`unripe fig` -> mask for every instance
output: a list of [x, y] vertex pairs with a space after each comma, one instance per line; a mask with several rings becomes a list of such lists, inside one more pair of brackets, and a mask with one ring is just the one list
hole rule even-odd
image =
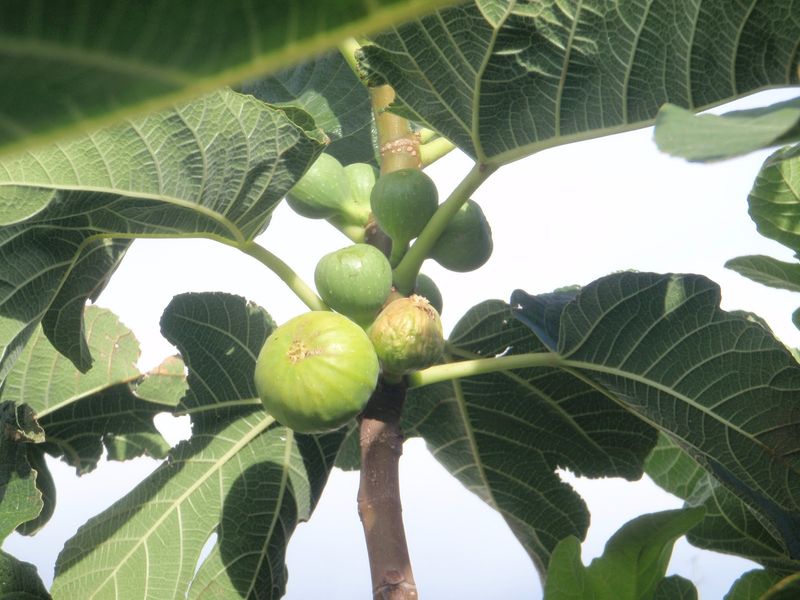
[[371, 209], [379, 226], [392, 240], [394, 245], [403, 246], [419, 234], [436, 211], [438, 206], [438, 193], [435, 185], [429, 176], [417, 169], [403, 169], [382, 175], [375, 184], [371, 194]]
[[366, 163], [354, 163], [344, 167], [349, 184], [350, 195], [347, 203], [348, 222], [362, 227], [366, 225], [371, 211], [370, 198], [372, 190], [378, 178], [378, 169]]
[[384, 304], [392, 288], [392, 269], [385, 255], [373, 246], [366, 244], [355, 244], [323, 256], [316, 266], [314, 277], [316, 286], [320, 295], [330, 308], [345, 315], [360, 324], [365, 325], [373, 320]]
[[349, 183], [346, 173], [340, 162], [331, 155], [322, 153], [303, 176], [289, 191], [286, 196], [287, 203], [296, 213], [309, 218], [320, 219], [333, 217], [340, 214], [344, 205], [348, 202], [350, 194]]
[[472, 200], [467, 200], [450, 221], [433, 247], [430, 256], [443, 267], [451, 271], [464, 272], [475, 270], [484, 264], [490, 258], [493, 248], [491, 229], [480, 206]]
[[280, 423], [300, 433], [317, 433], [338, 429], [360, 413], [376, 387], [379, 370], [379, 363], [371, 342], [362, 328], [345, 317], [329, 311], [317, 311], [303, 314], [278, 327], [267, 339], [256, 361], [255, 376], [256, 389], [266, 411]]
[[442, 314], [443, 304], [443, 299], [440, 290], [431, 278], [424, 274], [420, 273], [417, 277], [414, 289], [414, 293], [427, 299], [440, 315]]
[[444, 341], [441, 321], [438, 313], [424, 297], [413, 295], [409, 297], [396, 300], [384, 308], [369, 328], [369, 335], [385, 374], [391, 377], [398, 377], [410, 372], [425, 368], [439, 361], [444, 351]]

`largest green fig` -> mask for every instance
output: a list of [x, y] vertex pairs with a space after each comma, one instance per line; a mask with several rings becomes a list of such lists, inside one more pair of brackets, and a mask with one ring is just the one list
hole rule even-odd
[[300, 433], [317, 433], [338, 429], [361, 412], [376, 387], [379, 373], [379, 363], [372, 344], [363, 329], [345, 317], [329, 311], [317, 311], [303, 314], [278, 327], [267, 339], [256, 361], [255, 376], [256, 389], [266, 411], [280, 423]]

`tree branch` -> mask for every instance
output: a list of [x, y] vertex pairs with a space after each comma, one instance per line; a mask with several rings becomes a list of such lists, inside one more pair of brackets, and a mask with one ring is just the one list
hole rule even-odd
[[403, 436], [399, 424], [407, 389], [405, 383], [389, 384], [381, 379], [360, 420], [361, 471], [358, 498], [358, 508], [364, 531], [369, 558], [374, 598], [378, 600], [416, 600], [418, 596], [411, 567], [402, 518], [402, 511], [399, 489], [399, 459], [402, 453]]

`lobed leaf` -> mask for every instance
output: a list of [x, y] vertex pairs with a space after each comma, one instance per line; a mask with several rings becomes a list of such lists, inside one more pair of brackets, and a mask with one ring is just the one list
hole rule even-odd
[[[692, 275], [660, 275], [641, 273], [623, 273], [604, 277], [581, 290], [561, 311], [556, 350], [562, 359], [559, 364], [574, 375], [602, 389], [620, 405], [667, 434], [728, 489], [754, 509], [771, 530], [777, 532], [792, 561], [800, 558], [800, 407], [800, 367], [786, 348], [758, 323], [742, 315], [719, 310], [720, 289], [704, 277]], [[518, 291], [512, 297], [519, 319], [548, 329], [540, 299]]]
[[642, 515], [622, 526], [607, 542], [603, 555], [597, 558], [587, 567], [582, 564], [580, 556], [580, 544], [576, 538], [570, 537], [560, 542], [554, 551], [544, 588], [545, 597], [550, 600], [653, 600], [659, 587], [662, 593], [673, 586], [682, 593], [688, 590], [683, 582], [662, 584], [675, 541], [702, 518], [704, 512], [702, 508], [690, 508]]
[[120, 238], [145, 237], [208, 237], [232, 244], [244, 244], [265, 229], [275, 206], [323, 148], [319, 132], [303, 130], [283, 111], [229, 90], [220, 90], [195, 102], [93, 133], [67, 143], [34, 151], [0, 164], [0, 195], [16, 194], [17, 190], [38, 190], [39, 210], [31, 218], [0, 228], [0, 380], [3, 377], [40, 320], [51, 342], [83, 371], [89, 369], [91, 359], [81, 338], [84, 300], [95, 297], [121, 259], [128, 243]]
[[[297, 522], [308, 519], [322, 491], [342, 439], [342, 433], [313, 436], [295, 435], [266, 414], [253, 394], [253, 374], [256, 354], [275, 324], [264, 311], [241, 298], [225, 294], [185, 294], [175, 298], [162, 318], [163, 333], [179, 348], [188, 368], [188, 391], [180, 406], [192, 415], [192, 437], [171, 451], [166, 462], [122, 500], [86, 523], [66, 545], [58, 560], [52, 593], [55, 598], [104, 598], [243, 597], [278, 598], [283, 595], [286, 582], [284, 559], [286, 546]], [[207, 558], [201, 551], [214, 533], [217, 538]]]
[[399, 95], [394, 111], [435, 129], [481, 163], [497, 167], [551, 146], [651, 125], [660, 106], [668, 102], [695, 111], [763, 88], [799, 83], [797, 41], [800, 37], [800, 24], [793, 14], [793, 5], [766, 0], [735, 4], [722, 0], [703, 0], [690, 6], [685, 3], [588, 0], [583, 2], [481, 0], [442, 10], [374, 37], [376, 45], [366, 47], [364, 65], [373, 83], [390, 83]]
[[[558, 541], [568, 536], [584, 537], [590, 516], [582, 499], [554, 473], [560, 467], [588, 477], [618, 476], [636, 480], [642, 473], [642, 463], [655, 441], [654, 430], [616, 405], [591, 386], [560, 370], [545, 368], [532, 368], [470, 377], [411, 390], [404, 410], [403, 429], [408, 435], [422, 435], [434, 456], [459, 480], [501, 514], [539, 569], [543, 572]], [[448, 344], [455, 359], [548, 351], [526, 327], [513, 318], [509, 305], [500, 301], [487, 301], [471, 309], [454, 328]]]
[[369, 34], [449, 3], [444, 0], [377, 0], [372, 2], [307, 0], [301, 4], [291, 2], [269, 3], [149, 0], [135, 3], [114, 3], [67, 0], [45, 7], [19, 0], [4, 3], [0, 15], [0, 77], [5, 84], [0, 105], [0, 155], [64, 137], [181, 103], [224, 86], [273, 72], [327, 50], [348, 36]]
[[744, 276], [756, 282], [771, 287], [793, 291], [800, 291], [800, 263], [787, 263], [768, 256], [758, 255], [736, 257], [726, 262], [725, 267], [731, 269]]

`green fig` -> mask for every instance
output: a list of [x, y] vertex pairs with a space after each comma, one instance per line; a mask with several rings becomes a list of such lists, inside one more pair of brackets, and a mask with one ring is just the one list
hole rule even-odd
[[368, 332], [385, 375], [390, 379], [396, 379], [407, 373], [431, 366], [441, 359], [444, 349], [443, 329], [439, 315], [426, 298], [416, 295], [405, 298], [401, 298], [391, 303], [382, 310], [370, 327]]
[[430, 256], [443, 267], [449, 270], [459, 272], [466, 272], [474, 270], [483, 265], [490, 258], [493, 248], [491, 229], [485, 216], [479, 205], [470, 198], [452, 218], [432, 249]]
[[443, 304], [443, 298], [438, 287], [430, 277], [424, 274], [420, 273], [417, 277], [414, 289], [414, 293], [427, 299], [440, 315], [442, 314]]
[[385, 255], [373, 246], [366, 244], [354, 244], [323, 256], [316, 266], [314, 278], [317, 289], [323, 300], [334, 310], [345, 315], [360, 324], [367, 325], [374, 319], [384, 304], [392, 288], [392, 269]]
[[438, 193], [433, 180], [419, 169], [403, 169], [382, 175], [378, 180], [372, 190], [370, 201], [372, 213], [381, 229], [392, 239], [394, 256], [396, 247], [404, 247], [409, 241], [418, 236], [438, 208]]
[[254, 377], [256, 390], [266, 411], [283, 425], [301, 433], [320, 433], [340, 428], [362, 411], [376, 386], [379, 373], [379, 363], [371, 342], [363, 329], [342, 315], [327, 311], [315, 311], [303, 314], [276, 328], [263, 345], [256, 362]]
[[354, 163], [343, 167], [349, 182], [350, 195], [346, 204], [347, 208], [348, 223], [362, 227], [366, 225], [371, 211], [370, 198], [372, 190], [379, 176], [378, 169], [366, 163]]
[[326, 219], [339, 215], [349, 200], [350, 194], [349, 182], [343, 166], [337, 159], [330, 155], [322, 153], [303, 176], [289, 191], [286, 196], [287, 203], [296, 212], [302, 216], [315, 219]]

